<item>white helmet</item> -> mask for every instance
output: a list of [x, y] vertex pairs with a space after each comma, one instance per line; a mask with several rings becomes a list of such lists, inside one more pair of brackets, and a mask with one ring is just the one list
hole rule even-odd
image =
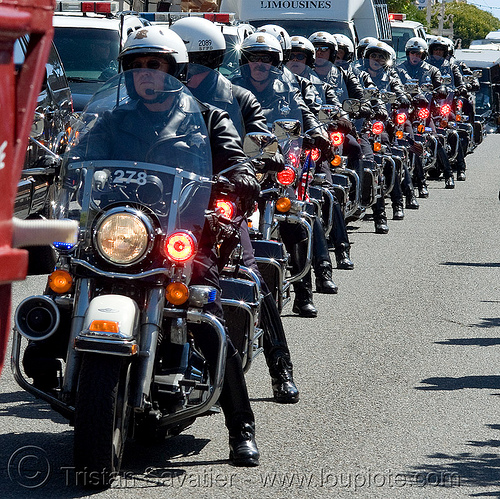
[[354, 45], [350, 38], [343, 34], [333, 34], [338, 44], [338, 48], [342, 48], [344, 51], [344, 56], [343, 60], [349, 62], [353, 60], [354, 54]]
[[420, 52], [422, 61], [427, 56], [428, 52], [428, 47], [427, 43], [423, 38], [417, 37], [412, 37], [406, 42], [405, 46], [405, 50], [407, 57], [410, 51]]
[[248, 64], [249, 60], [248, 59], [252, 53], [268, 53], [271, 57], [271, 64], [274, 66], [279, 67], [283, 61], [283, 53], [280, 42], [272, 35], [266, 32], [257, 32], [248, 36], [241, 44], [240, 65]]
[[285, 29], [277, 25], [270, 24], [259, 27], [256, 32], [263, 32], [268, 33], [274, 36], [280, 43], [283, 53], [283, 58], [285, 62], [287, 61], [290, 53], [291, 47], [290, 35], [288, 33]]
[[444, 58], [445, 56], [445, 59], [449, 52], [449, 45], [448, 41], [452, 41], [447, 38], [439, 36], [436, 37], [429, 41], [428, 46], [428, 51], [431, 56], [434, 49], [440, 48], [444, 50]]
[[381, 66], [391, 66], [393, 63], [393, 51], [391, 47], [387, 43], [376, 40], [378, 41], [373, 41], [368, 44], [365, 49], [364, 54], [364, 59], [368, 60], [371, 53], [380, 53], [385, 55], [387, 61]]
[[313, 44], [306, 38], [302, 36], [292, 36], [291, 39], [292, 52], [303, 52], [306, 56], [306, 64], [313, 69], [315, 61], [315, 49]]
[[327, 32], [316, 32], [309, 36], [309, 40], [315, 47], [324, 46], [330, 48], [330, 55], [329, 60], [333, 63], [335, 62], [336, 54], [338, 49], [338, 45], [336, 40], [334, 36]]
[[226, 42], [220, 28], [207, 19], [196, 17], [184, 17], [175, 22], [171, 27], [171, 30], [178, 34], [185, 44], [189, 55], [189, 62], [217, 69], [222, 63], [226, 48]]
[[182, 39], [174, 32], [165, 26], [155, 25], [157, 26], [148, 26], [137, 30], [131, 33], [127, 39], [118, 57], [124, 71], [130, 68], [130, 64], [137, 56], [156, 55], [165, 58], [168, 62], [170, 67], [168, 73], [184, 82], [188, 61], [188, 53]]
[[358, 59], [362, 59], [365, 49], [369, 43], [373, 42], [374, 41], [378, 41], [376, 38], [368, 36], [360, 40], [357, 46], [357, 55]]
[[447, 43], [448, 47], [448, 55], [453, 55], [454, 51], [454, 44], [453, 40], [447, 37], [442, 37], [445, 42]]

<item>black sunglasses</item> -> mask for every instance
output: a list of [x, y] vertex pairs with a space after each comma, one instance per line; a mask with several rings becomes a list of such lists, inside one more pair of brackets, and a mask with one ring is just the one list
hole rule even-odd
[[327, 46], [316, 46], [315, 49], [316, 51], [325, 52], [331, 48]]
[[272, 57], [271, 55], [263, 54], [252, 54], [248, 56], [248, 61], [250, 62], [254, 62], [271, 63], [272, 61]]
[[302, 53], [293, 53], [293, 51], [290, 55], [290, 60], [296, 59], [294, 60], [302, 61], [306, 59], [306, 55]]
[[163, 66], [169, 64], [165, 61], [161, 61], [156, 59], [152, 59], [143, 63], [137, 60], [132, 62], [130, 65], [130, 69], [141, 69], [146, 68], [144, 69], [158, 70]]

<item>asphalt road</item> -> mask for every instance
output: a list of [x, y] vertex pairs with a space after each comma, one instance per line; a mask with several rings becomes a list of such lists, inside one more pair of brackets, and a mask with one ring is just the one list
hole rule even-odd
[[[129, 445], [123, 462], [124, 476], [109, 490], [92, 495], [105, 498], [153, 497], [200, 498], [316, 498], [320, 497], [415, 498], [500, 497], [500, 367], [498, 362], [500, 343], [500, 266], [499, 241], [500, 135], [489, 137], [468, 159], [468, 179], [453, 190], [444, 190], [444, 182], [430, 182], [430, 196], [417, 211], [407, 211], [405, 221], [390, 221], [389, 235], [374, 235], [372, 221], [357, 222], [350, 227], [355, 271], [335, 271], [334, 278], [340, 288], [338, 296], [314, 295], [319, 314], [317, 320], [292, 317], [290, 304], [283, 313], [301, 399], [297, 405], [284, 406], [274, 403], [263, 356], [257, 360], [246, 377], [256, 417], [261, 466], [252, 469], [234, 468], [228, 462], [227, 434], [221, 415], [200, 419], [181, 436], [151, 446]], [[7, 363], [0, 381], [0, 498], [87, 496], [72, 468], [72, 430], [61, 416], [17, 387]], [[44, 279], [31, 279], [15, 285], [14, 307], [24, 296], [41, 292]]]

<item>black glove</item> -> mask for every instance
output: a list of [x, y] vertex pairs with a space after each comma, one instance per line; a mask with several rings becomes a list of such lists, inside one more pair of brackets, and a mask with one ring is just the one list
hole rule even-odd
[[360, 107], [359, 117], [364, 118], [370, 118], [372, 115], [372, 107], [367, 103], [362, 103]]
[[337, 127], [340, 131], [346, 135], [349, 134], [353, 134], [353, 129], [354, 125], [353, 124], [349, 119], [344, 117], [340, 117], [337, 121]]
[[376, 120], [385, 121], [389, 118], [389, 115], [385, 107], [378, 107], [375, 111], [374, 117]]
[[403, 95], [399, 97], [399, 103], [401, 107], [408, 108], [410, 105], [410, 100], [405, 96]]
[[285, 167], [285, 162], [284, 157], [281, 151], [277, 151], [272, 158], [265, 158], [261, 160], [264, 165], [264, 170], [278, 172], [282, 171]]
[[318, 148], [321, 152], [322, 159], [328, 159], [331, 154], [331, 144], [329, 139], [322, 134], [318, 133], [314, 133], [310, 135], [312, 136], [314, 146]]
[[226, 175], [229, 181], [234, 184], [235, 188], [235, 194], [241, 198], [247, 200], [255, 200], [258, 198], [260, 191], [260, 186], [256, 178], [252, 173], [248, 172], [240, 171], [231, 172]]
[[457, 95], [464, 96], [462, 97], [467, 97], [468, 91], [466, 85], [462, 85], [458, 87], [457, 87], [456, 91]]
[[435, 93], [436, 98], [441, 99], [446, 98], [448, 94], [448, 92], [445, 86], [440, 86], [434, 90], [434, 95]]
[[429, 101], [428, 100], [423, 94], [420, 94], [415, 97], [414, 102], [417, 107], [426, 107], [429, 105]]

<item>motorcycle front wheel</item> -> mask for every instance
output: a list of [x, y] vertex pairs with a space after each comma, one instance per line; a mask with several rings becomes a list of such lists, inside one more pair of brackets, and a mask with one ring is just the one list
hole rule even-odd
[[128, 359], [97, 354], [85, 353], [82, 358], [75, 404], [74, 435], [74, 458], [76, 470], [79, 474], [79, 483], [90, 488], [108, 488], [119, 473], [125, 443], [127, 436], [130, 413], [129, 398], [130, 372], [130, 363]]

